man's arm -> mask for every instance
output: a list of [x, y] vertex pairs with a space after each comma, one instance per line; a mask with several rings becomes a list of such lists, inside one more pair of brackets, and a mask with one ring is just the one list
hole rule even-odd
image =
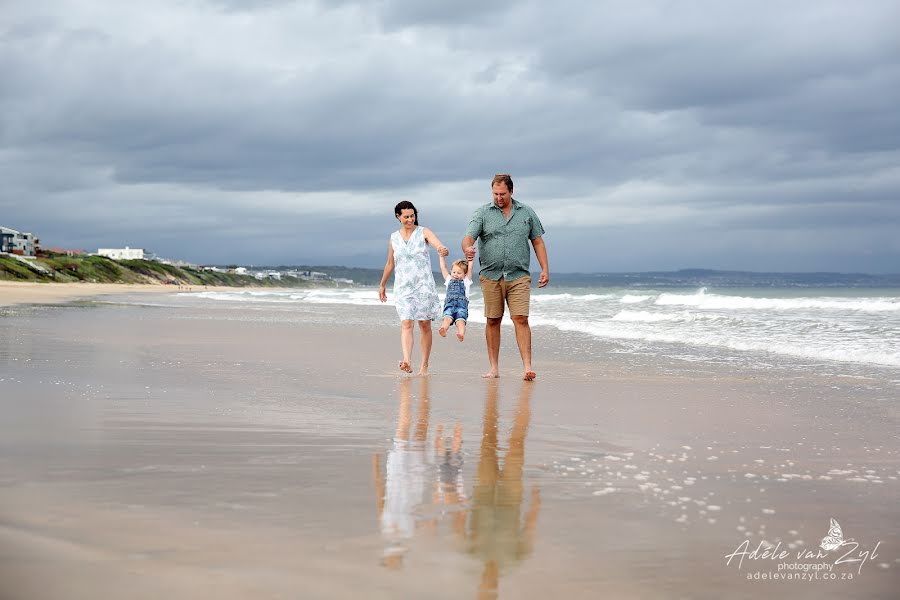
[[483, 222], [482, 213], [482, 209], [477, 209], [473, 215], [468, 226], [464, 237], [461, 243], [462, 250], [466, 257], [467, 261], [473, 261], [475, 254], [475, 241], [482, 233]]
[[475, 239], [467, 234], [463, 239], [461, 245], [463, 251], [470, 266], [473, 262], [475, 254]]
[[546, 247], [543, 241], [542, 237], [537, 237], [531, 240], [538, 261], [541, 267], [541, 272], [538, 281], [538, 287], [541, 288], [546, 286], [550, 282], [549, 266]]

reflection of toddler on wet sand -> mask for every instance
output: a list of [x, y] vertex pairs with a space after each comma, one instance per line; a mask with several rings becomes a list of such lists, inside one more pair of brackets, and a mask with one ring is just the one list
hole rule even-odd
[[443, 310], [443, 318], [439, 333], [444, 338], [450, 326], [455, 323], [457, 327], [457, 337], [460, 342], [464, 340], [466, 322], [468, 318], [469, 297], [472, 280], [473, 261], [459, 260], [453, 262], [449, 271], [444, 256], [440, 256], [440, 265], [445, 281], [447, 292]]
[[462, 427], [458, 422], [454, 428], [451, 444], [448, 448], [444, 439], [442, 425], [438, 425], [436, 433], [435, 445], [436, 461], [439, 466], [439, 477], [435, 484], [435, 490], [433, 496], [433, 502], [437, 505], [443, 505], [464, 504], [466, 500], [465, 488], [462, 475], [463, 456], [461, 451], [462, 439]]

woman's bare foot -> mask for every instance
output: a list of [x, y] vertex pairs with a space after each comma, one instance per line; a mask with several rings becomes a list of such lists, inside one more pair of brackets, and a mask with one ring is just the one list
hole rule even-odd
[[492, 369], [482, 375], [482, 378], [490, 379], [491, 378], [499, 378], [499, 374], [496, 370]]
[[428, 363], [423, 363], [420, 367], [419, 371], [417, 373], [418, 376], [424, 376], [428, 375]]
[[407, 361], [402, 361], [402, 359], [399, 363], [399, 369], [404, 372], [408, 373], [412, 373], [412, 369], [411, 367]]
[[533, 371], [526, 371], [523, 376], [524, 381], [533, 381], [536, 377], [536, 373]]

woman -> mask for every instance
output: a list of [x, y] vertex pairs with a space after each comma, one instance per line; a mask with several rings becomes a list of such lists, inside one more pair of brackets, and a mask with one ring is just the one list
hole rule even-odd
[[422, 360], [418, 375], [427, 375], [432, 341], [431, 321], [438, 318], [441, 313], [441, 302], [436, 290], [428, 246], [435, 247], [440, 255], [445, 256], [450, 253], [430, 229], [419, 226], [416, 209], [410, 201], [402, 201], [395, 206], [395, 216], [400, 223], [400, 229], [391, 235], [387, 259], [379, 289], [379, 299], [386, 303], [387, 297], [385, 288], [387, 280], [396, 267], [394, 286], [394, 300], [401, 323], [401, 343], [403, 356], [399, 364], [401, 371], [412, 373], [410, 363], [413, 344], [413, 325], [417, 320], [421, 335]]

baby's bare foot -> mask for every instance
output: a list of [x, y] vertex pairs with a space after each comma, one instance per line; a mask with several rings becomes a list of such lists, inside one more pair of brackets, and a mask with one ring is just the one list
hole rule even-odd
[[464, 333], [462, 332], [458, 332], [456, 336], [460, 342], [464, 341]]
[[440, 336], [445, 337], [446, 337], [447, 329], [445, 326], [441, 326], [438, 331]]

